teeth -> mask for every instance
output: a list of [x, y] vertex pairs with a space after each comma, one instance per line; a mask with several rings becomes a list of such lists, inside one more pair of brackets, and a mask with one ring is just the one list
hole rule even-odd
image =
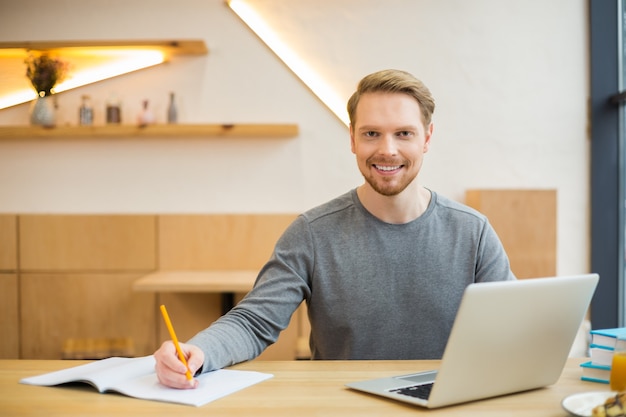
[[382, 171], [391, 171], [396, 170], [400, 168], [400, 165], [394, 166], [384, 166], [376, 165], [376, 168]]

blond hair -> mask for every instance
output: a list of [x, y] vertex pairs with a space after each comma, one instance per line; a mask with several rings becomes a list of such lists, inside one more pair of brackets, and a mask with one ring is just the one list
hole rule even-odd
[[356, 109], [360, 99], [363, 94], [380, 92], [385, 93], [401, 93], [406, 94], [414, 98], [418, 103], [421, 110], [422, 121], [426, 128], [431, 122], [435, 107], [435, 102], [428, 88], [418, 79], [411, 74], [400, 70], [389, 69], [376, 72], [368, 75], [359, 82], [357, 89], [348, 101], [347, 106], [348, 113], [351, 125], [354, 126], [356, 122]]

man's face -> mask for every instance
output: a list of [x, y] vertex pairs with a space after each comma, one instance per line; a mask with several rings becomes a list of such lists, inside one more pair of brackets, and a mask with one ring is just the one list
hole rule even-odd
[[361, 97], [356, 110], [355, 125], [350, 127], [351, 149], [356, 156], [358, 167], [368, 184], [381, 195], [390, 196], [398, 195], [416, 178], [422, 166], [424, 154], [428, 151], [432, 129], [432, 123], [426, 128], [424, 127], [418, 102], [409, 95], [400, 93], [366, 93]]

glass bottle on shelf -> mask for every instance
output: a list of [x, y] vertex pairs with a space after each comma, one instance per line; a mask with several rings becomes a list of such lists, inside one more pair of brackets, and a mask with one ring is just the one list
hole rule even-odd
[[143, 100], [142, 105], [142, 109], [138, 116], [138, 122], [139, 126], [146, 126], [150, 124], [154, 124], [155, 120], [155, 118], [152, 112], [149, 108], [149, 101], [147, 100]]
[[169, 124], [173, 124], [177, 123], [178, 119], [178, 115], [177, 108], [175, 101], [175, 94], [172, 92], [170, 92], [170, 97], [167, 114], [167, 121]]
[[91, 104], [91, 100], [89, 95], [82, 95], [81, 98], [82, 101], [79, 110], [79, 125], [84, 126], [88, 126], [93, 124], [93, 108]]
[[111, 96], [107, 102], [106, 107], [106, 120], [107, 124], [121, 124], [121, 105], [119, 99], [115, 96]]

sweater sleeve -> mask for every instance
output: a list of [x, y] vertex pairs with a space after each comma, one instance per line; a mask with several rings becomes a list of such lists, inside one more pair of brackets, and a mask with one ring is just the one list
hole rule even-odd
[[303, 300], [310, 297], [309, 273], [312, 263], [313, 249], [307, 222], [299, 216], [288, 228], [278, 241], [270, 259], [260, 271], [253, 288], [239, 304], [204, 330], [195, 335], [188, 343], [196, 345], [203, 350], [205, 357], [202, 372], [218, 369], [255, 358], [278, 339], [279, 333], [288, 326], [292, 315]]
[[497, 234], [489, 222], [485, 219], [481, 236], [480, 241], [475, 274], [477, 282], [509, 280], [515, 280], [516, 278], [510, 268], [510, 262], [503, 246]]

